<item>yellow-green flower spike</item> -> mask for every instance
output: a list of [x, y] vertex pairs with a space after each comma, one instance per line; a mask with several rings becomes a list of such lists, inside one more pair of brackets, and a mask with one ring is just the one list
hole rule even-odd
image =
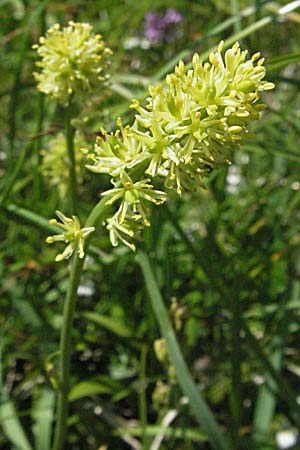
[[55, 225], [60, 227], [65, 231], [61, 234], [47, 237], [45, 241], [49, 244], [59, 241], [64, 242], [68, 244], [64, 252], [57, 255], [54, 261], [61, 261], [64, 259], [69, 259], [76, 249], [78, 253], [80, 259], [84, 257], [84, 248], [85, 238], [96, 229], [93, 227], [89, 227], [81, 228], [79, 220], [76, 216], [72, 216], [72, 218], [69, 218], [59, 211], [56, 211], [56, 214], [60, 220], [60, 223], [56, 219], [52, 219], [48, 222], [52, 225]]
[[39, 44], [33, 46], [36, 50], [41, 59], [35, 64], [42, 70], [33, 74], [38, 83], [38, 89], [56, 100], [63, 105], [67, 105], [71, 96], [83, 100], [87, 99], [92, 91], [107, 80], [108, 76], [106, 72], [110, 61], [109, 58], [112, 53], [110, 49], [106, 47], [101, 35], [93, 33], [93, 27], [87, 23], [79, 23], [69, 22], [68, 26], [61, 29], [59, 24], [56, 24], [49, 29], [44, 37], [40, 37]]
[[[94, 154], [88, 156], [94, 163], [87, 168], [97, 173], [107, 173], [111, 175], [114, 187], [102, 195], [108, 195], [108, 203], [118, 203], [118, 210], [108, 222], [112, 244], [117, 245], [118, 239], [131, 246], [130, 238], [138, 232], [142, 226], [149, 225], [150, 210], [145, 203], [156, 204], [163, 203], [167, 197], [166, 192], [156, 190], [152, 188], [163, 183], [166, 189], [175, 189], [180, 194], [185, 190], [196, 190], [205, 186], [205, 180], [214, 169], [230, 162], [234, 148], [238, 148], [245, 136], [249, 135], [248, 125], [258, 118], [264, 107], [259, 101], [261, 92], [273, 89], [275, 84], [263, 80], [265, 76], [264, 59], [260, 57], [260, 53], [255, 53], [251, 58], [247, 58], [247, 51], [242, 51], [237, 42], [222, 55], [224, 43], [221, 41], [216, 52], [210, 54], [207, 62], [202, 62], [198, 54], [193, 55], [191, 68], [187, 69], [184, 62], [180, 61], [173, 73], [166, 76], [165, 82], [149, 87], [149, 95], [145, 108], [136, 100], [132, 101], [131, 108], [137, 111], [133, 125], [124, 127], [118, 118], [117, 125], [119, 129], [114, 134], [103, 132], [105, 139], [100, 139], [96, 142]], [[140, 176], [132, 180], [131, 172], [139, 173], [138, 167], [142, 167]]]

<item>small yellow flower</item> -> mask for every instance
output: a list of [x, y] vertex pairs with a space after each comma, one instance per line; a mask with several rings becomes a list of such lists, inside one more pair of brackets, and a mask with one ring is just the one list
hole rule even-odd
[[109, 230], [109, 234], [112, 245], [115, 247], [118, 245], [118, 241], [120, 240], [133, 251], [137, 250], [135, 246], [131, 241], [135, 234], [133, 228], [137, 229], [137, 222], [133, 220], [134, 224], [128, 218], [125, 223], [120, 224], [117, 215], [115, 215], [107, 220], [107, 229]]
[[46, 242], [49, 244], [59, 241], [69, 243], [63, 253], [57, 255], [54, 261], [61, 261], [64, 259], [69, 259], [77, 248], [77, 250], [80, 259], [84, 257], [84, 248], [85, 238], [96, 229], [93, 227], [89, 227], [81, 228], [79, 220], [76, 216], [72, 216], [72, 218], [69, 218], [59, 211], [56, 211], [56, 214], [62, 223], [58, 222], [56, 219], [52, 219], [48, 222], [52, 225], [56, 225], [60, 227], [65, 231], [61, 234], [47, 237]]
[[127, 215], [132, 213], [138, 215], [142, 218], [145, 225], [150, 225], [147, 217], [149, 214], [149, 204], [152, 203], [157, 205], [161, 204], [166, 200], [167, 196], [165, 192], [153, 189], [153, 185], [149, 183], [150, 179], [144, 179], [140, 181], [134, 182], [125, 171], [121, 173], [120, 179], [122, 183], [122, 187], [116, 187], [104, 192], [102, 195], [110, 197], [109, 198], [106, 205], [110, 205], [121, 199], [121, 203], [117, 215], [120, 225], [124, 222]]

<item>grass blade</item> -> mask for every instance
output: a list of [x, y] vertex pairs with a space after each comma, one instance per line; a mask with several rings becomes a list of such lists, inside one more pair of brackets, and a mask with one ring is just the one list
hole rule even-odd
[[241, 21], [239, 11], [240, 10], [239, 5], [239, 0], [231, 0], [231, 7], [233, 15], [234, 16], [239, 17], [239, 20], [238, 20], [233, 24], [234, 30], [236, 33], [241, 31]]
[[35, 423], [33, 426], [33, 430], [35, 441], [35, 448], [38, 450], [50, 450], [51, 446], [51, 439], [52, 425], [54, 413], [55, 395], [53, 391], [46, 389], [38, 400], [36, 404], [33, 412], [33, 416]]
[[[206, 441], [204, 434], [197, 430], [191, 428], [181, 427], [183, 428], [177, 427], [173, 427], [169, 426], [164, 429], [164, 437], [168, 439], [169, 438], [174, 437], [177, 439], [182, 439], [186, 440], [188, 439], [197, 442], [197, 443]], [[132, 436], [141, 437], [143, 431], [141, 427], [121, 427], [116, 430], [113, 434], [118, 436], [126, 434]], [[147, 436], [151, 438], [157, 436], [161, 431], [162, 425], [148, 425], [146, 431]]]
[[281, 55], [281, 56], [268, 59], [268, 60], [266, 64], [266, 69], [268, 73], [274, 71], [281, 69], [292, 63], [298, 63], [300, 60], [300, 53], [292, 53], [285, 55]]
[[121, 337], [126, 338], [131, 337], [132, 335], [131, 330], [125, 325], [119, 321], [112, 317], [88, 311], [86, 311], [82, 313], [83, 317], [92, 322], [104, 328]]
[[[274, 414], [276, 403], [276, 398], [273, 391], [276, 387], [273, 379], [269, 376], [267, 381], [271, 389], [264, 385], [260, 388], [258, 397], [256, 403], [254, 414], [253, 424], [254, 426], [256, 439], [266, 438], [270, 428]], [[277, 351], [270, 357], [270, 362], [274, 368], [278, 370], [281, 364], [281, 353]]]
[[170, 359], [175, 368], [178, 382], [182, 390], [189, 400], [193, 413], [205, 432], [214, 450], [227, 450], [228, 448], [226, 441], [212, 413], [195, 384], [190, 374], [185, 361], [183, 357], [179, 346], [169, 317], [162, 298], [148, 258], [144, 253], [139, 252], [137, 258], [142, 270], [150, 300], [161, 330], [162, 335], [166, 342]]
[[25, 433], [22, 426], [12, 401], [8, 400], [0, 406], [0, 422], [3, 429], [4, 434], [10, 441], [18, 450], [33, 450]]
[[9, 196], [12, 189], [25, 163], [28, 156], [32, 150], [33, 144], [34, 146], [33, 142], [29, 142], [20, 154], [14, 168], [11, 172], [8, 172], [7, 176], [4, 183], [5, 187], [2, 196], [0, 200], [0, 205], [4, 205], [6, 201]]
[[69, 395], [69, 399], [70, 401], [74, 401], [88, 396], [93, 396], [101, 394], [107, 394], [111, 393], [111, 391], [110, 387], [96, 381], [91, 380], [87, 380], [78, 383], [71, 389]]

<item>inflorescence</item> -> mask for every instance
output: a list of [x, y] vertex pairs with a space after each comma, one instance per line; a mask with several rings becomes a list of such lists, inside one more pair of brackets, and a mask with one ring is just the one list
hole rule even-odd
[[64, 106], [69, 103], [70, 96], [84, 100], [88, 99], [92, 91], [108, 79], [106, 71], [110, 61], [111, 50], [106, 47], [101, 35], [92, 33], [93, 27], [87, 23], [79, 23], [69, 22], [68, 26], [61, 29], [59, 24], [53, 25], [47, 32], [45, 37], [40, 37], [39, 44], [32, 46], [37, 50], [38, 54], [42, 59], [35, 64], [42, 70], [38, 73], [34, 73], [34, 76], [38, 82], [38, 89], [56, 100]]
[[[223, 42], [220, 42], [217, 52], [209, 54], [209, 62], [203, 63], [197, 53], [193, 56], [191, 69], [187, 68], [181, 60], [174, 72], [167, 76], [165, 85], [161, 83], [149, 87], [149, 95], [145, 108], [137, 100], [133, 100], [131, 108], [137, 111], [133, 125], [124, 127], [120, 118], [117, 122], [118, 130], [112, 134], [101, 129], [102, 138], [98, 138], [93, 153], [88, 155], [93, 163], [86, 166], [95, 173], [105, 173], [110, 175], [113, 188], [103, 193], [107, 198], [107, 204], [117, 204], [115, 214], [106, 221], [112, 244], [117, 246], [119, 239], [134, 250], [132, 238], [137, 237], [141, 229], [150, 224], [151, 204], [160, 205], [167, 199], [169, 189], [176, 189], [180, 196], [185, 189], [192, 191], [205, 186], [204, 182], [212, 170], [224, 164], [229, 164], [232, 156], [232, 150], [240, 145], [248, 132], [248, 124], [258, 118], [265, 105], [259, 104], [260, 92], [273, 89], [275, 84], [262, 80], [265, 76], [264, 59], [257, 53], [247, 60], [247, 51], [241, 51], [238, 42], [222, 56]], [[154, 186], [163, 186], [158, 191]]]

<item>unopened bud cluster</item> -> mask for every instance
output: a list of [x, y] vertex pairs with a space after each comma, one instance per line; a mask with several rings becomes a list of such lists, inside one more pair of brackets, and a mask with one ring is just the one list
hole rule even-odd
[[[262, 81], [265, 76], [264, 59], [257, 53], [247, 60], [247, 51], [241, 51], [238, 42], [222, 56], [223, 43], [221, 42], [216, 53], [209, 54], [209, 62], [203, 63], [198, 54], [194, 54], [191, 70], [181, 61], [175, 69], [174, 73], [167, 75], [165, 86], [161, 83], [150, 87], [146, 107], [141, 106], [137, 100], [133, 101], [131, 107], [137, 111], [133, 125], [124, 127], [120, 119], [117, 121], [118, 129], [114, 134], [101, 130], [103, 137], [97, 140], [94, 153], [89, 156], [93, 163], [87, 166], [92, 172], [109, 174], [114, 187], [102, 195], [107, 196], [107, 204], [117, 204], [116, 213], [106, 221], [112, 244], [117, 245], [119, 239], [134, 250], [132, 238], [137, 236], [140, 230], [149, 224], [150, 210], [151, 204], [162, 204], [167, 198], [167, 189], [176, 189], [179, 194], [186, 190], [195, 190], [204, 186], [204, 182], [212, 170], [221, 165], [230, 163], [233, 148], [238, 147], [248, 132], [248, 124], [257, 118], [264, 105], [258, 104], [261, 91], [274, 89], [273, 83]], [[165, 186], [158, 190], [154, 186]]]
[[108, 77], [106, 70], [109, 63], [109, 58], [112, 53], [110, 49], [106, 47], [101, 35], [92, 33], [93, 27], [87, 23], [79, 23], [69, 22], [68, 26], [61, 29], [59, 24], [56, 24], [48, 30], [45, 37], [41, 37], [38, 45], [34, 46], [42, 60], [35, 64], [42, 70], [38, 73], [33, 73], [38, 83], [38, 89], [56, 100], [63, 105], [68, 105], [70, 96], [74, 96], [83, 100], [87, 99], [92, 91], [99, 87], [99, 83], [104, 82]]

